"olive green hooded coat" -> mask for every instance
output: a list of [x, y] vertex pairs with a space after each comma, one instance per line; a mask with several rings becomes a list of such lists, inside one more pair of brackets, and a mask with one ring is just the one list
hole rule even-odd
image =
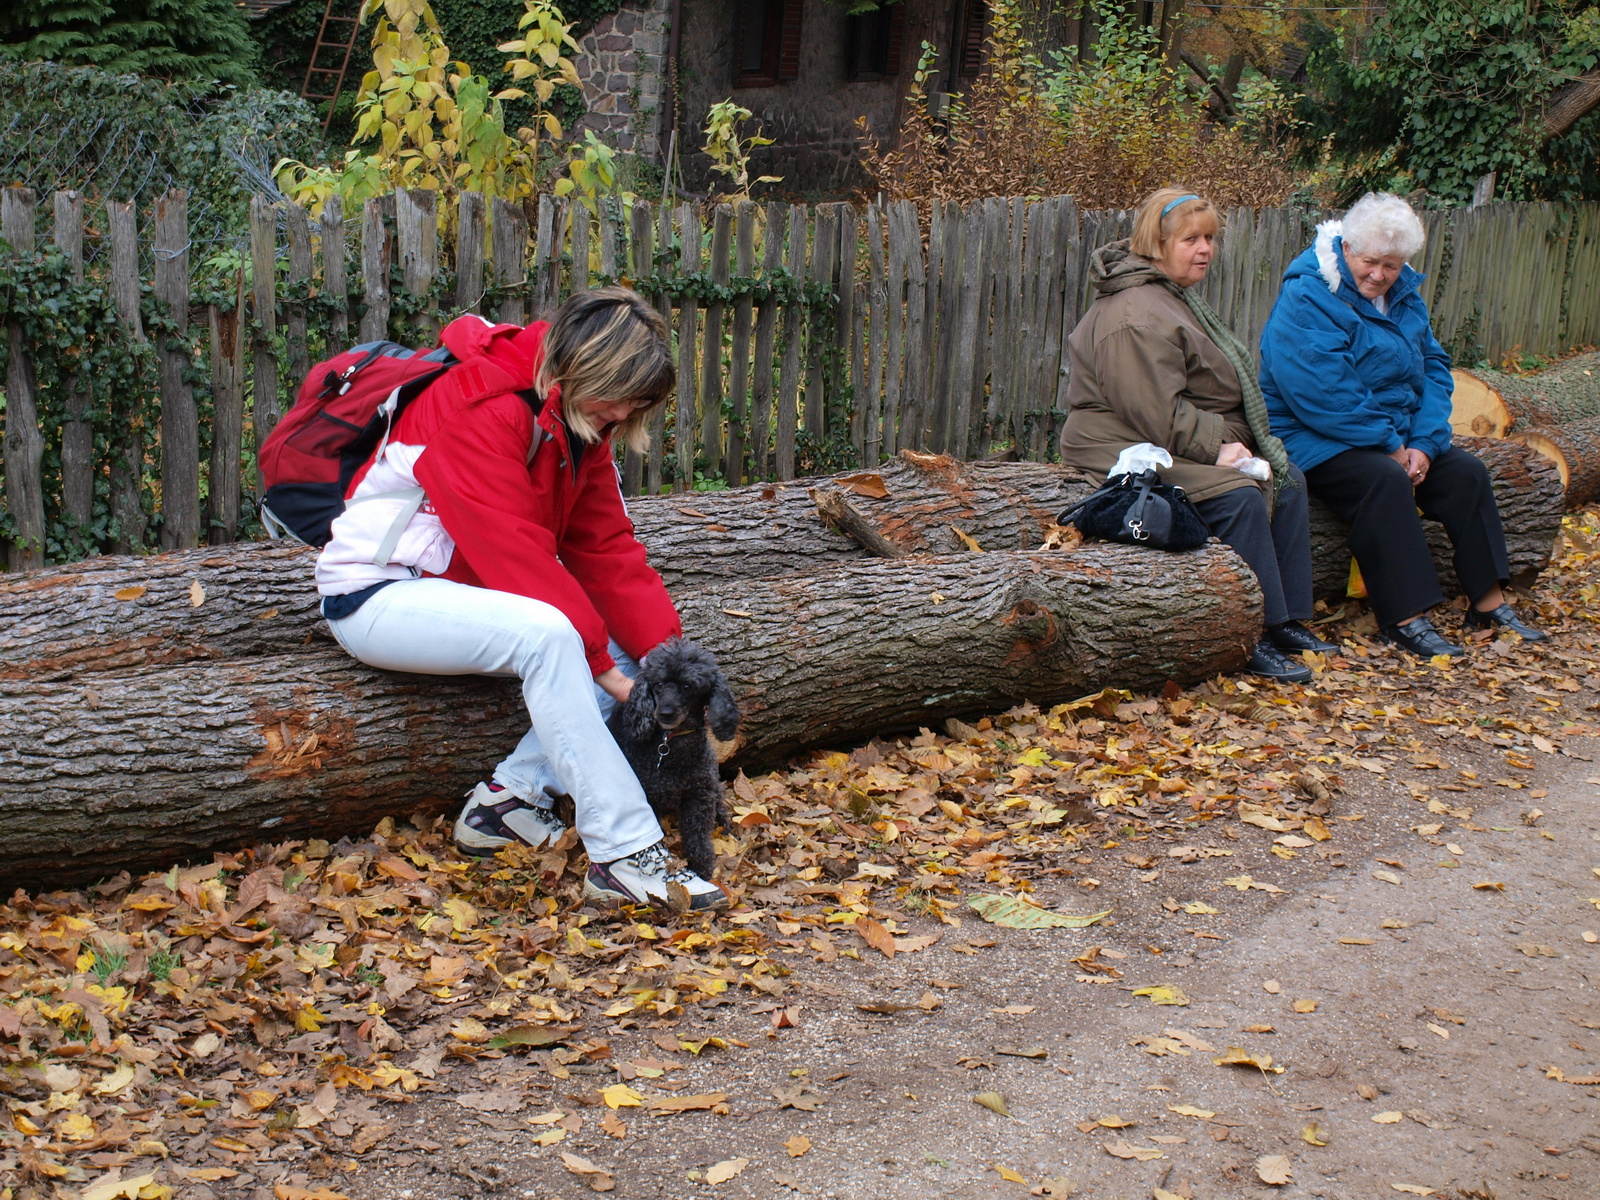
[[1235, 369], [1160, 270], [1147, 259], [1132, 254], [1125, 240], [1096, 249], [1091, 260], [1091, 281], [1099, 294], [1070, 337], [1069, 415], [1060, 438], [1062, 462], [1104, 477], [1126, 447], [1145, 441], [1169, 450], [1175, 465], [1160, 472], [1163, 482], [1182, 487], [1193, 501], [1204, 501], [1238, 488], [1259, 486], [1237, 470], [1214, 465], [1223, 442], [1240, 442], [1256, 454]]

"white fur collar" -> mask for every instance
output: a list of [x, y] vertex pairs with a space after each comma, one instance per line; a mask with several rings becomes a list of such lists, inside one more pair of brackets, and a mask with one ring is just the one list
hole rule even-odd
[[1316, 228], [1316, 236], [1314, 245], [1320, 273], [1332, 292], [1337, 293], [1342, 282], [1333, 246], [1333, 239], [1342, 235], [1342, 220], [1335, 219], [1320, 223]]

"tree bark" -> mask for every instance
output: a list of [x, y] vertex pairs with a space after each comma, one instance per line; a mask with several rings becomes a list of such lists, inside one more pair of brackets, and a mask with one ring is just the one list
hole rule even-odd
[[[961, 531], [987, 551], [1037, 548], [1059, 512], [1097, 486], [1084, 474], [1040, 463], [961, 463], [939, 456], [908, 452], [878, 472], [753, 486], [719, 493], [643, 498], [629, 504], [636, 530], [675, 597], [744, 579], [810, 573], [867, 559], [859, 543], [819, 520], [811, 490], [821, 484], [853, 487], [852, 506], [902, 554], [939, 554], [962, 551]], [[46, 680], [143, 666], [285, 654], [332, 642], [310, 579], [315, 550], [275, 540], [152, 556], [94, 559], [0, 581], [0, 679]], [[1554, 464], [1511, 441], [1458, 439], [1458, 444], [1484, 458], [1494, 479], [1514, 571], [1525, 577], [1547, 564], [1563, 510], [1560, 478]], [[1345, 526], [1312, 499], [1313, 577], [1318, 597], [1343, 597], [1348, 573]], [[1427, 522], [1445, 590], [1456, 585], [1442, 528]], [[1157, 571], [1174, 571], [1181, 560], [1142, 550]]]
[[1544, 371], [1520, 375], [1486, 369], [1452, 371], [1456, 384], [1452, 399], [1452, 427], [1459, 434], [1484, 437], [1499, 437], [1537, 425], [1553, 425], [1600, 415], [1600, 354], [1587, 354], [1574, 357]]
[[1600, 418], [1592, 418], [1555, 426], [1540, 426], [1515, 435], [1513, 440], [1520, 442], [1555, 465], [1565, 490], [1565, 507], [1570, 510], [1582, 507], [1600, 496]]
[[1583, 117], [1600, 104], [1600, 67], [1581, 75], [1551, 96], [1543, 117], [1540, 131], [1545, 141], [1565, 134]]
[[[293, 612], [262, 621], [258, 598], [216, 596], [209, 640], [192, 641], [169, 658], [147, 645], [138, 669], [83, 671], [70, 679], [15, 678], [0, 684], [0, 722], [11, 752], [0, 763], [0, 882], [57, 884], [163, 863], [253, 838], [346, 833], [391, 814], [449, 805], [508, 751], [527, 727], [514, 681], [406, 676], [364, 668], [324, 641], [285, 648], [268, 631], [293, 625]], [[1260, 632], [1260, 588], [1235, 554], [1218, 545], [1171, 557], [1124, 546], [1099, 545], [1063, 552], [941, 555], [894, 561], [866, 560], [773, 579], [734, 579], [679, 595], [686, 633], [717, 653], [745, 713], [730, 762], [752, 768], [775, 764], [806, 749], [1009, 707], [1024, 698], [1050, 705], [1111, 684], [1153, 690], [1171, 679], [1183, 686], [1240, 667]], [[170, 571], [146, 584], [158, 604], [183, 605], [183, 571]], [[219, 661], [182, 661], [197, 645], [209, 652], [268, 651]]]

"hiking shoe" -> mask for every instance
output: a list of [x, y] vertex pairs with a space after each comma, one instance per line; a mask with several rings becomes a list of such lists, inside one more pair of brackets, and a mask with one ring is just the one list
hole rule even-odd
[[643, 905], [664, 905], [677, 913], [725, 910], [730, 906], [730, 899], [719, 886], [682, 867], [673, 866], [663, 840], [626, 857], [607, 863], [591, 863], [585, 882], [584, 897], [610, 902]]
[[1290, 659], [1269, 641], [1264, 639], [1257, 644], [1250, 657], [1246, 668], [1257, 676], [1278, 681], [1301, 683], [1311, 681], [1313, 674], [1311, 668], [1302, 663]]
[[567, 826], [549, 806], [524, 800], [497, 784], [480, 782], [467, 794], [466, 803], [454, 826], [454, 844], [464, 854], [475, 856], [492, 855], [502, 847], [514, 843], [535, 847], [553, 844], [566, 832]]

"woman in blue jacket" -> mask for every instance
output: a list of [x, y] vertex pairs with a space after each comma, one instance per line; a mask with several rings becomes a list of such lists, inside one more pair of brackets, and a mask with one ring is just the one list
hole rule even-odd
[[1273, 429], [1305, 476], [1311, 491], [1351, 525], [1348, 543], [1362, 573], [1375, 617], [1389, 639], [1417, 655], [1461, 655], [1465, 650], [1441, 637], [1426, 613], [1444, 599], [1417, 511], [1443, 524], [1454, 548], [1453, 564], [1465, 594], [1473, 600], [1466, 617], [1467, 628], [1501, 627], [1536, 642], [1547, 636], [1524, 623], [1505, 600], [1509, 566], [1501, 522], [1486, 469], [1475, 456], [1451, 445], [1451, 361], [1431, 331], [1427, 309], [1417, 289], [1423, 277], [1405, 263], [1422, 249], [1425, 230], [1412, 208], [1399, 196], [1368, 193], [1339, 220], [1319, 224], [1315, 243], [1292, 263], [1262, 337], [1260, 379]]

